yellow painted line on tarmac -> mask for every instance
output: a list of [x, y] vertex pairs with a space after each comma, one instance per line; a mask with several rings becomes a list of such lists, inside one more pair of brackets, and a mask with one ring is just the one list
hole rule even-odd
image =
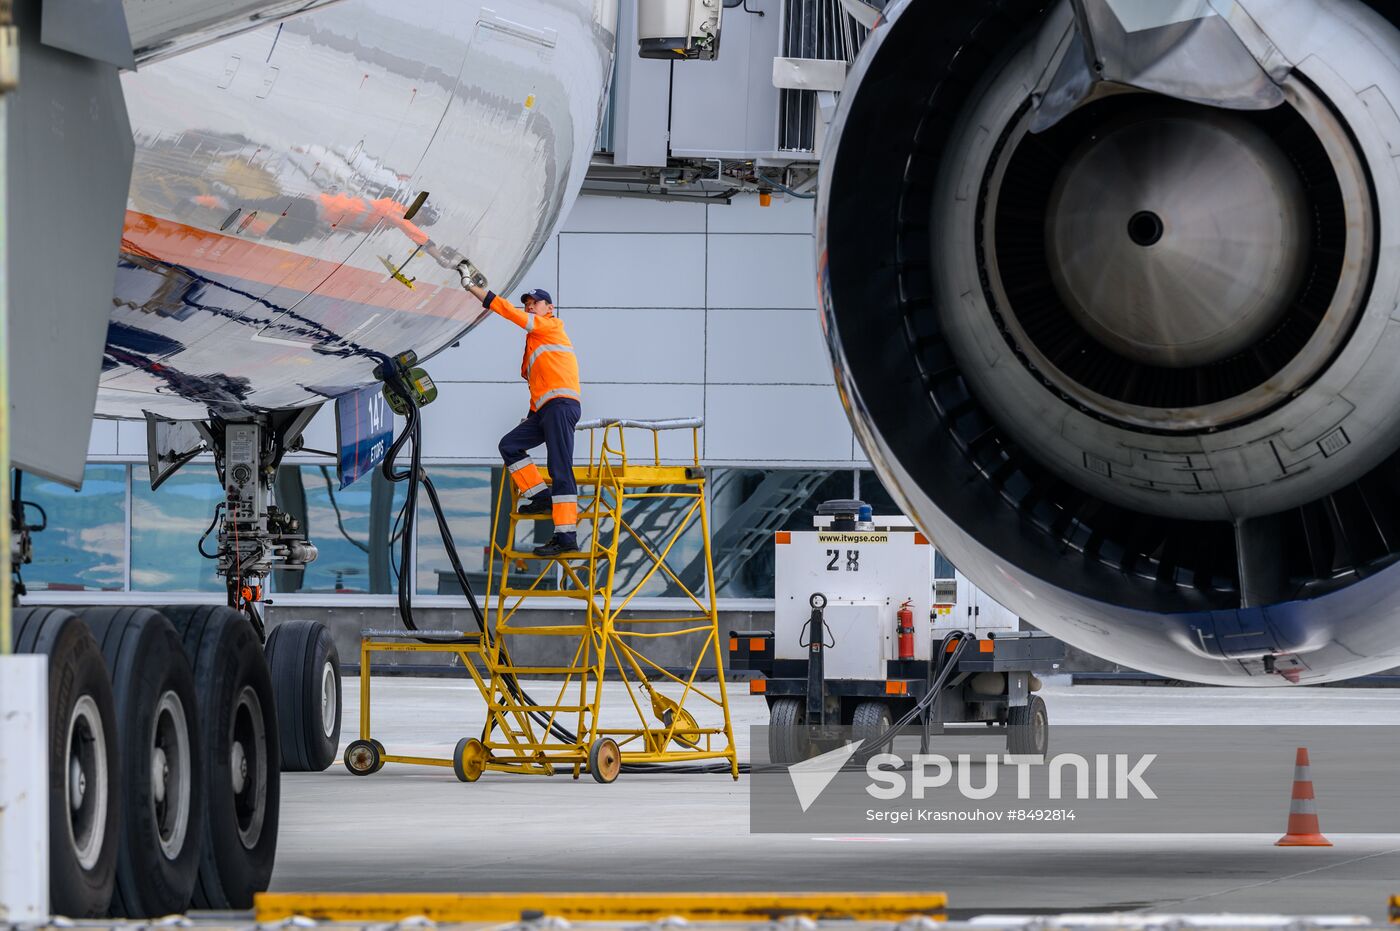
[[295, 916], [328, 921], [393, 922], [420, 915], [437, 922], [511, 922], [531, 913], [577, 921], [647, 921], [676, 916], [692, 921], [726, 921], [764, 919], [801, 915], [813, 918], [895, 922], [914, 915], [942, 919], [948, 903], [946, 893], [737, 893], [524, 893], [435, 894], [389, 893], [262, 893], [255, 897], [255, 917], [258, 922], [278, 921]]

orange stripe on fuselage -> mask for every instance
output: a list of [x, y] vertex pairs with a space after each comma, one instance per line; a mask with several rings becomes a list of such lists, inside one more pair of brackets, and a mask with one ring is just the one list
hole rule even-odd
[[[411, 289], [379, 272], [357, 268], [244, 239], [239, 236], [205, 230], [139, 212], [127, 211], [122, 246], [164, 263], [183, 266], [211, 276], [229, 277], [294, 291], [394, 311], [440, 317], [464, 317], [472, 311], [472, 300], [464, 292], [420, 281]], [[404, 259], [415, 245], [405, 240]], [[433, 262], [432, 257], [420, 256], [419, 261]], [[405, 273], [412, 276], [411, 265]]]

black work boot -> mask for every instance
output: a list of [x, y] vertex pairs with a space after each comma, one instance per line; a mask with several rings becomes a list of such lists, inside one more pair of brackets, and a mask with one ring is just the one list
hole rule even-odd
[[548, 493], [542, 493], [518, 506], [517, 513], [522, 516], [547, 516], [552, 514], [552, 496]]
[[536, 555], [547, 557], [557, 556], [563, 553], [577, 551], [578, 547], [576, 533], [560, 533], [556, 532], [548, 542], [533, 549]]

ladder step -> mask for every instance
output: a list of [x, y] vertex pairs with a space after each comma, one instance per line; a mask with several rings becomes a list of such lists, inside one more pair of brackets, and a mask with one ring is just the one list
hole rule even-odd
[[[592, 553], [584, 551], [571, 551], [562, 553], [555, 556], [541, 556], [529, 551], [506, 550], [505, 554], [506, 558], [522, 560], [558, 560], [562, 561], [587, 560], [592, 558]], [[607, 552], [600, 550], [598, 554], [599, 559], [607, 558]]]
[[493, 704], [488, 705], [488, 709], [495, 712], [578, 712], [591, 710], [591, 705], [543, 705], [511, 704]]
[[[550, 520], [551, 514], [523, 514], [516, 512], [511, 512], [512, 521], [527, 521]], [[600, 517], [612, 517], [612, 511], [606, 511], [588, 510], [579, 512], [577, 516], [578, 520], [594, 520]]]
[[537, 666], [500, 666], [495, 669], [496, 674], [529, 675], [584, 675], [597, 672], [597, 667], [559, 667]]
[[[523, 627], [501, 626], [497, 628], [497, 635], [576, 635], [580, 636], [590, 632], [590, 628], [586, 625], [552, 625], [554, 626]], [[510, 667], [497, 667], [500, 671], [504, 671]]]
[[590, 592], [582, 590], [537, 589], [513, 589], [508, 588], [499, 590], [502, 597], [515, 598], [543, 597], [566, 598], [585, 600], [589, 598]]

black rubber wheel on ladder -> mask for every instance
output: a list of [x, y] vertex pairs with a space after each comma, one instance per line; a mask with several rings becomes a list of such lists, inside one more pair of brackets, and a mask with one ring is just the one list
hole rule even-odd
[[354, 740], [347, 746], [343, 755], [343, 761], [346, 768], [351, 774], [358, 776], [367, 776], [377, 772], [383, 767], [383, 747], [377, 740]]
[[68, 610], [38, 605], [13, 610], [13, 651], [48, 656], [48, 760], [49, 878], [50, 912], [71, 918], [94, 918], [106, 915], [113, 895], [117, 870], [122, 782], [119, 761], [119, 730], [110, 678], [98, 644], [87, 625]]
[[612, 738], [601, 737], [594, 740], [590, 747], [588, 756], [590, 773], [596, 782], [608, 784], [616, 780], [621, 768], [621, 754], [617, 743]]
[[457, 743], [453, 753], [453, 770], [459, 781], [468, 783], [477, 781], [481, 776], [489, 754], [484, 744], [478, 738], [463, 738]]
[[1044, 701], [1039, 695], [1031, 695], [1026, 705], [1008, 708], [1007, 721], [1007, 749], [1010, 754], [1021, 755], [1044, 756], [1048, 752], [1049, 740], [1049, 729], [1048, 712]]
[[772, 763], [785, 766], [794, 764], [806, 758], [805, 721], [805, 709], [803, 700], [795, 698], [778, 698], [771, 701], [768, 737], [769, 759]]
[[319, 621], [299, 619], [280, 622], [269, 633], [265, 648], [276, 698], [283, 771], [324, 771], [334, 760], [341, 732], [342, 684], [338, 652], [328, 629]]

